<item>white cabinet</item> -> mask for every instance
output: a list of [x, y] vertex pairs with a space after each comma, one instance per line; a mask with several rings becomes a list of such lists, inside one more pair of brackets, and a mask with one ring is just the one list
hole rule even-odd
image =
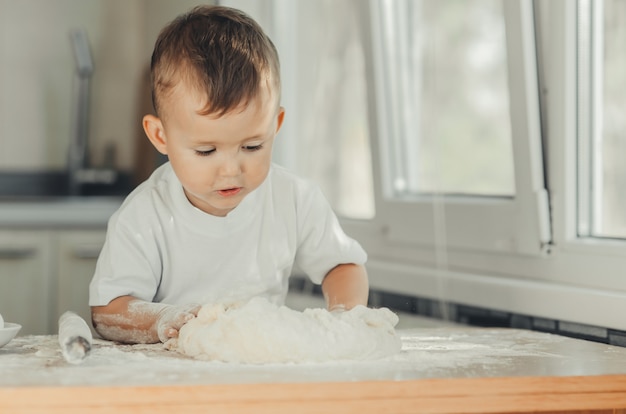
[[96, 230], [24, 230], [18, 229], [0, 230], [0, 312], [6, 321], [23, 325], [19, 335], [40, 334], [55, 334], [58, 330], [58, 318], [63, 312], [70, 310], [80, 315], [91, 326], [90, 309], [88, 303], [88, 287], [95, 270], [97, 258], [105, 240], [105, 228]]
[[91, 326], [90, 308], [88, 304], [89, 290], [89, 285], [95, 270], [97, 259], [105, 239], [105, 230], [76, 230], [58, 232], [55, 236], [55, 252], [58, 260], [56, 270], [58, 283], [56, 307], [56, 319], [65, 311], [72, 311], [80, 315]]
[[58, 317], [67, 310], [74, 311], [91, 324], [88, 303], [88, 287], [94, 272], [98, 255], [105, 239], [107, 223], [110, 217], [121, 205], [122, 199], [112, 198], [72, 198], [65, 200], [0, 202], [0, 312], [8, 322], [14, 322], [23, 325], [19, 335], [38, 334], [54, 334], [58, 332]]
[[50, 310], [52, 306], [50, 293], [54, 288], [55, 283], [51, 276], [51, 252], [50, 233], [46, 231], [29, 231], [8, 230], [0, 232], [0, 311], [6, 322], [13, 322], [22, 325], [20, 335], [49, 333], [52, 329], [53, 319], [50, 315]]

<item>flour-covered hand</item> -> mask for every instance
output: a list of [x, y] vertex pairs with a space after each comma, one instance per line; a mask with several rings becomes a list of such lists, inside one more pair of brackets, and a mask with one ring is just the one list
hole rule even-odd
[[180, 330], [182, 326], [192, 319], [196, 317], [201, 307], [200, 305], [167, 305], [160, 311], [156, 323], [156, 328], [159, 340], [164, 343], [173, 338], [177, 338]]

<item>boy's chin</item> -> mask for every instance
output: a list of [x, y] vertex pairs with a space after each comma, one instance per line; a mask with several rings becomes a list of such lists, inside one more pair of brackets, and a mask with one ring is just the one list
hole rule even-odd
[[243, 198], [244, 197], [239, 197], [227, 200], [221, 199], [213, 200], [188, 194], [187, 192], [186, 196], [191, 205], [208, 214], [221, 217], [225, 216], [239, 205]]
[[195, 207], [199, 208], [205, 212], [212, 215], [221, 217], [225, 216], [233, 210], [240, 204], [243, 199], [243, 196], [231, 199], [225, 200], [218, 200], [215, 202], [205, 202], [201, 207], [197, 206]]

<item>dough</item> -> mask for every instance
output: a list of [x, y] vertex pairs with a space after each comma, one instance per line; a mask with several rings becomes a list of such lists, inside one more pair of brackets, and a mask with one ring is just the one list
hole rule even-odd
[[262, 298], [254, 298], [245, 304], [228, 306], [223, 304], [206, 305], [199, 311], [198, 316], [187, 323], [181, 328], [178, 339], [168, 343], [169, 348], [198, 359], [246, 363], [320, 362], [334, 360], [362, 360], [377, 359], [392, 355], [400, 351], [401, 341], [394, 328], [399, 318], [387, 308], [373, 309], [361, 306], [339, 313], [331, 313], [324, 309], [306, 309], [303, 313], [283, 306], [277, 306]]

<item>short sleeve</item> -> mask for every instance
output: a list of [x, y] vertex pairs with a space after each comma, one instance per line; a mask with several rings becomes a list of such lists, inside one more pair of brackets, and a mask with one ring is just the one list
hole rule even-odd
[[140, 222], [131, 223], [128, 216], [116, 213], [109, 221], [105, 243], [98, 259], [95, 273], [90, 285], [90, 295], [89, 302], [90, 306], [104, 306], [117, 297], [129, 295], [148, 301], [152, 301], [158, 289], [161, 274], [158, 247], [153, 237], [141, 228]]
[[321, 191], [317, 186], [310, 184], [299, 198], [297, 219], [298, 223], [298, 243], [295, 264], [300, 269], [315, 283], [320, 284], [328, 272], [338, 265], [350, 263], [364, 265], [368, 256], [359, 243], [345, 234], [333, 210]]

